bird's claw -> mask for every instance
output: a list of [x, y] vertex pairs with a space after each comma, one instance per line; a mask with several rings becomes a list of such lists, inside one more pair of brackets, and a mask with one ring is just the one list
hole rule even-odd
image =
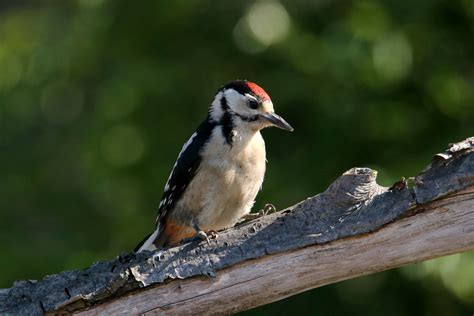
[[210, 241], [206, 233], [207, 232], [205, 232], [201, 230], [197, 232], [198, 237], [203, 241], [206, 241], [208, 244]]
[[260, 215], [261, 213], [261, 216], [265, 216], [276, 212], [277, 211], [275, 206], [273, 204], [269, 203], [267, 203], [259, 212]]
[[276, 212], [277, 211], [274, 205], [269, 203], [267, 203], [262, 209], [257, 212], [259, 213], [251, 213], [244, 215], [238, 224], [240, 224], [259, 218]]
[[217, 231], [213, 230], [209, 230], [208, 232], [207, 230], [207, 234], [208, 238], [213, 239], [217, 239], [219, 235], [218, 235]]
[[200, 229], [197, 234], [199, 238], [203, 241], [205, 241], [208, 243], [210, 243], [210, 240], [213, 239], [217, 239], [218, 235], [218, 233], [214, 230], [210, 230], [206, 232], [201, 230]]

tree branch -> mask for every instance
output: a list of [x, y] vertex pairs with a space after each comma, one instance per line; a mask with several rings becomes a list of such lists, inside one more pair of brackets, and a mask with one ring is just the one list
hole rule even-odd
[[198, 241], [154, 253], [128, 254], [111, 261], [97, 263], [86, 269], [66, 272], [47, 277], [40, 282], [26, 281], [16, 282], [12, 288], [0, 290], [0, 313], [31, 314], [74, 312], [85, 314], [137, 314], [141, 313], [180, 314], [218, 314], [236, 312], [269, 303], [306, 290], [339, 281], [449, 254], [474, 250], [474, 137], [453, 145], [443, 153], [435, 155], [432, 163], [414, 179], [402, 180], [389, 189], [376, 185], [376, 171], [365, 168], [354, 168], [343, 174], [324, 192], [285, 210], [221, 232], [219, 238], [208, 244]]

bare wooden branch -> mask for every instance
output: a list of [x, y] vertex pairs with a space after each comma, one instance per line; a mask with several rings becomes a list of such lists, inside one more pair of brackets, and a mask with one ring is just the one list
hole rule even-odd
[[343, 174], [324, 192], [285, 210], [250, 222], [241, 226], [221, 232], [220, 237], [209, 244], [197, 241], [155, 253], [128, 254], [111, 261], [97, 263], [87, 269], [67, 272], [47, 277], [41, 281], [17, 281], [12, 288], [0, 290], [0, 313], [21, 314], [34, 314], [71, 312], [83, 314], [219, 314], [235, 312], [261, 305], [319, 286], [448, 254], [474, 250], [474, 137], [453, 145], [443, 153], [435, 155], [432, 163], [415, 178], [401, 181], [389, 189], [381, 187], [375, 183], [376, 171], [364, 168], [354, 168]]

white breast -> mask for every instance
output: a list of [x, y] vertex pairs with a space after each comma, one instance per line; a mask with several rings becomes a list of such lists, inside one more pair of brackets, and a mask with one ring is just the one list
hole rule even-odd
[[260, 132], [248, 130], [237, 131], [233, 139], [232, 147], [228, 145], [222, 135], [221, 128], [216, 128], [202, 153], [203, 158], [198, 171], [181, 198], [176, 207], [186, 212], [190, 211], [194, 214], [189, 218], [196, 218], [201, 229], [211, 229], [218, 230], [232, 226], [244, 215], [249, 213], [263, 181], [265, 170], [265, 145]]

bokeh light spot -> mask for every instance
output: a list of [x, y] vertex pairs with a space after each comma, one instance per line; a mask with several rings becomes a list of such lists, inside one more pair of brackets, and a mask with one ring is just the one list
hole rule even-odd
[[253, 54], [258, 53], [265, 50], [269, 46], [263, 44], [256, 39], [252, 34], [249, 29], [248, 25], [244, 19], [241, 19], [236, 25], [233, 32], [234, 40], [238, 48], [243, 51], [247, 53]]
[[288, 35], [290, 30], [291, 20], [284, 6], [276, 1], [260, 1], [253, 4], [249, 9], [247, 13], [237, 24], [234, 30], [234, 39], [239, 48], [246, 52], [253, 53], [262, 51], [269, 46], [283, 41]]
[[250, 29], [256, 38], [262, 43], [268, 45], [282, 41], [288, 34], [290, 23], [289, 15], [283, 5], [275, 1], [256, 2], [250, 9], [247, 18]]
[[428, 90], [440, 110], [445, 114], [454, 118], [458, 118], [462, 117], [471, 110], [473, 94], [472, 89], [469, 84], [461, 75], [454, 73], [450, 73], [440, 72], [440, 73], [433, 75], [428, 82]]
[[376, 70], [380, 77], [388, 81], [398, 81], [403, 79], [410, 73], [412, 66], [412, 49], [410, 44], [403, 34], [387, 34], [375, 43], [373, 50], [373, 63]]
[[462, 300], [466, 302], [471, 302], [474, 298], [474, 284], [472, 281], [474, 277], [474, 271], [472, 267], [474, 264], [474, 253], [465, 253], [463, 254], [456, 254], [427, 261], [417, 264], [404, 267], [399, 270], [406, 276], [415, 280], [421, 280], [429, 278], [440, 278], [444, 286]]
[[132, 125], [118, 125], [106, 132], [102, 139], [102, 144], [101, 148], [104, 156], [109, 163], [115, 166], [125, 166], [130, 165], [138, 161], [143, 155], [145, 151], [145, 140], [139, 128]]

